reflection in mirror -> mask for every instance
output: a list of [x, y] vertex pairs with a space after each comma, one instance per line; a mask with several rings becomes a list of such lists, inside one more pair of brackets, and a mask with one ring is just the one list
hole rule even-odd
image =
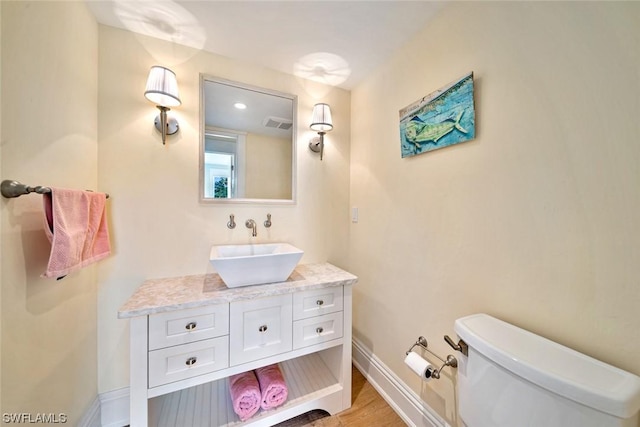
[[200, 197], [202, 202], [250, 202], [293, 203], [295, 199], [295, 140], [297, 96], [208, 76], [201, 75], [201, 132], [202, 138], [200, 154]]

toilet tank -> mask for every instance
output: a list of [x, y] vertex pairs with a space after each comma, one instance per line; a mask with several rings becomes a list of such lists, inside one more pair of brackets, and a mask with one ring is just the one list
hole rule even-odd
[[460, 418], [465, 426], [472, 427], [640, 427], [638, 412], [640, 408], [640, 377], [612, 366], [485, 314], [477, 314], [455, 320], [455, 332], [469, 347], [468, 357], [461, 355], [459, 359], [457, 392]]

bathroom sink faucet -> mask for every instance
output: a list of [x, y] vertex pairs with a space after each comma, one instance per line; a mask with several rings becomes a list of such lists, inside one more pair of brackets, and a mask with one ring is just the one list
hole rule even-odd
[[252, 219], [248, 219], [245, 223], [246, 227], [252, 229], [252, 237], [256, 237], [257, 235], [257, 226], [256, 222]]

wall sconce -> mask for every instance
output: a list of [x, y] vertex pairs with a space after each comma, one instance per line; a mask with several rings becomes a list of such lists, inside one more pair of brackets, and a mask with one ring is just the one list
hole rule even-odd
[[319, 152], [321, 161], [323, 157], [324, 143], [324, 135], [333, 128], [330, 107], [327, 103], [319, 103], [314, 105], [312, 117], [312, 121], [310, 125], [310, 129], [318, 132], [319, 137], [312, 138], [309, 143], [309, 148], [314, 152]]
[[147, 99], [155, 104], [160, 111], [160, 114], [154, 120], [155, 127], [161, 132], [163, 146], [166, 140], [166, 135], [174, 135], [179, 129], [179, 124], [175, 118], [167, 118], [167, 112], [171, 109], [168, 107], [175, 107], [181, 104], [178, 92], [178, 88], [176, 76], [174, 72], [162, 66], [153, 66], [150, 70], [144, 95]]

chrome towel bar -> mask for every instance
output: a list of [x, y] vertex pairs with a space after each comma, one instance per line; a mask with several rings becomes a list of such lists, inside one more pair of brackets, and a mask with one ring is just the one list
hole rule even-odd
[[[3, 180], [0, 186], [0, 191], [3, 197], [8, 198], [13, 198], [18, 197], [22, 195], [33, 193], [43, 194], [47, 193], [51, 193], [51, 188], [47, 187], [39, 186], [31, 187], [14, 180]], [[110, 198], [108, 194], [106, 194], [106, 198]]]

